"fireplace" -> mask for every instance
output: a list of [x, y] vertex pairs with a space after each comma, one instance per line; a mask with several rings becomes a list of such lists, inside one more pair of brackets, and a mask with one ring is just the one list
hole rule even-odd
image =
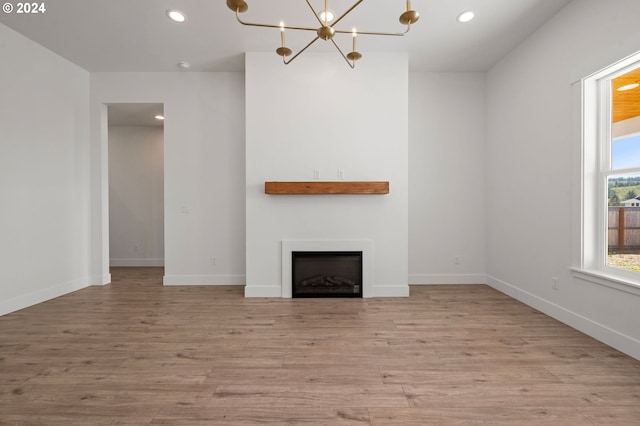
[[292, 297], [297, 298], [324, 297], [356, 297], [361, 298], [363, 294], [363, 256], [362, 251], [292, 251]]
[[374, 296], [373, 286], [374, 278], [374, 251], [373, 240], [367, 239], [317, 239], [313, 240], [291, 239], [283, 239], [281, 247], [281, 295], [284, 299], [293, 297], [293, 252], [356, 252], [361, 253], [362, 261], [362, 275], [361, 280], [362, 298], [369, 298]]

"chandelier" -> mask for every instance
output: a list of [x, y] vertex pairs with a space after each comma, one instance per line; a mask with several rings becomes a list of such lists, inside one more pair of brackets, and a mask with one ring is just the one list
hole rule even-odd
[[[412, 24], [418, 21], [419, 13], [411, 9], [410, 0], [406, 0], [406, 11], [401, 14], [399, 18], [400, 23], [407, 26], [406, 31], [395, 33], [362, 31], [358, 31], [354, 28], [350, 30], [342, 30], [334, 28], [341, 20], [365, 0], [358, 0], [341, 15], [334, 20], [333, 14], [328, 7], [328, 0], [324, 0], [324, 9], [319, 12], [314, 9], [309, 0], [305, 0], [320, 26], [316, 28], [285, 25], [282, 21], [277, 25], [246, 22], [240, 18], [240, 14], [249, 10], [246, 0], [227, 0], [226, 3], [229, 8], [236, 13], [236, 18], [240, 24], [248, 26], [262, 27], [279, 29], [281, 33], [281, 46], [276, 49], [276, 53], [281, 56], [285, 65], [289, 64], [308, 48], [318, 40], [331, 41], [340, 54], [351, 68], [355, 68], [355, 62], [361, 58], [362, 54], [356, 50], [356, 37], [360, 35], [403, 36], [409, 32]], [[289, 59], [293, 52], [285, 43], [285, 30], [308, 31], [315, 32], [315, 37], [308, 44]], [[334, 34], [352, 34], [352, 50], [345, 55], [334, 39]]]

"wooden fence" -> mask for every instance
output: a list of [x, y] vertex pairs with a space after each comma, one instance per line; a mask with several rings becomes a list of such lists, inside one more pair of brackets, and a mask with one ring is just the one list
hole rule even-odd
[[627, 249], [636, 249], [640, 248], [640, 207], [608, 207], [608, 248], [621, 251]]

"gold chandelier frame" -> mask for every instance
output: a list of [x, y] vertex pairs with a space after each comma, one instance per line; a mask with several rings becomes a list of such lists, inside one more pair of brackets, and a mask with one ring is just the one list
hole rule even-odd
[[[351, 30], [341, 30], [334, 28], [341, 20], [365, 0], [359, 0], [333, 21], [327, 18], [329, 12], [328, 5], [328, 0], [324, 0], [324, 19], [320, 13], [314, 9], [309, 0], [305, 1], [320, 24], [320, 28], [303, 27], [286, 25], [282, 22], [278, 25], [247, 22], [240, 19], [240, 14], [249, 10], [246, 0], [227, 0], [226, 4], [236, 15], [237, 20], [241, 25], [249, 26], [280, 29], [281, 33], [281, 46], [276, 49], [276, 53], [281, 56], [285, 65], [289, 64], [318, 40], [321, 39], [326, 41], [330, 40], [349, 66], [353, 69], [357, 60], [362, 59], [362, 54], [356, 50], [356, 39], [358, 35], [403, 36], [409, 32], [412, 24], [419, 20], [419, 13], [411, 9], [411, 0], [406, 0], [406, 10], [399, 16], [399, 22], [407, 27], [405, 31], [396, 33], [388, 32], [358, 31], [355, 28]], [[287, 61], [287, 57], [292, 55], [293, 51], [285, 45], [285, 30], [312, 31], [316, 33], [316, 37]], [[345, 54], [333, 38], [335, 34], [352, 34], [353, 39], [351, 52]]]

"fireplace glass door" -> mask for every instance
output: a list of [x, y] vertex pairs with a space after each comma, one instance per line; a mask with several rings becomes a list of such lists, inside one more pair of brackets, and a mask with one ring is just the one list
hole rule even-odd
[[325, 251], [301, 252], [293, 251], [292, 256], [292, 297], [296, 298], [323, 297], [362, 297], [362, 252], [347, 251], [343, 252], [329, 252]]

